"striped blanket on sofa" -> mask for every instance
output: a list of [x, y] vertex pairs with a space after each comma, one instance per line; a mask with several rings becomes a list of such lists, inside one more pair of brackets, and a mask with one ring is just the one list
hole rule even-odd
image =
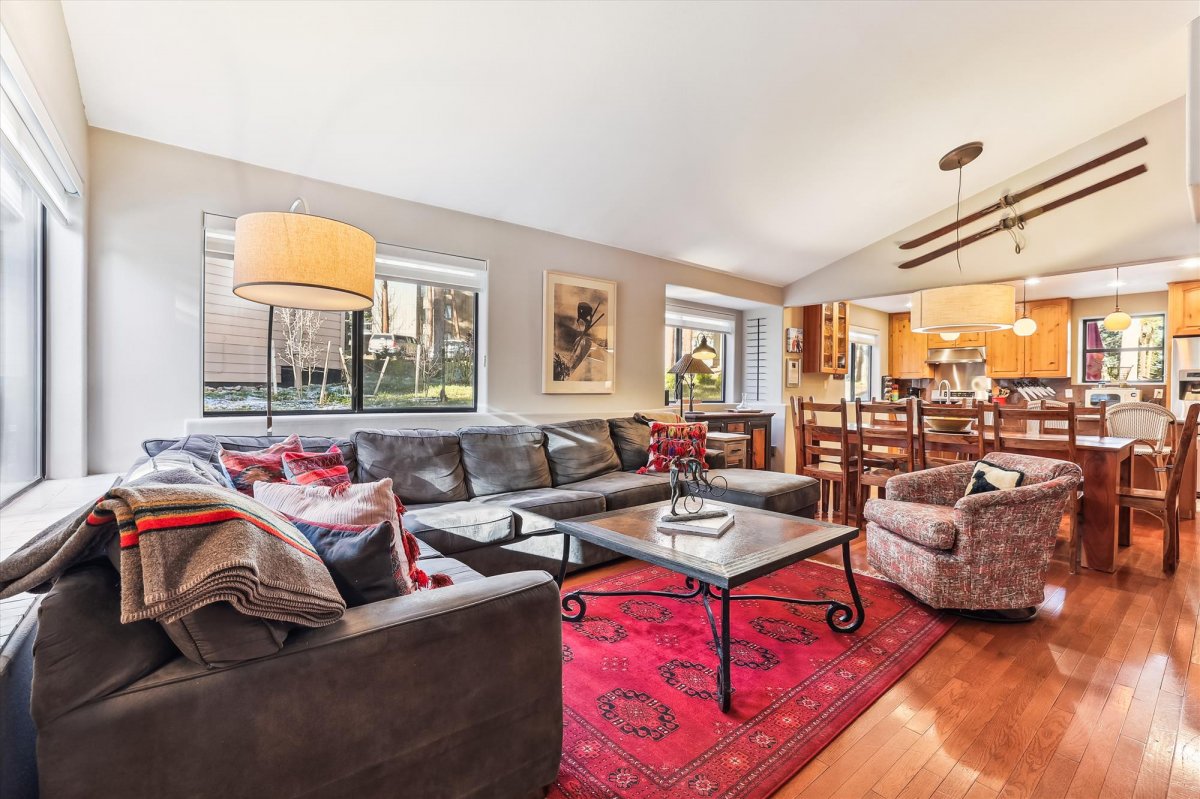
[[122, 623], [151, 619], [161, 622], [172, 622], [205, 605], [227, 600], [241, 614], [317, 628], [335, 622], [344, 614], [345, 606], [326, 567], [309, 541], [284, 519], [250, 498], [204, 482], [187, 480], [180, 483], [138, 481], [111, 489], [75, 525], [65, 524], [49, 528], [0, 565], [0, 597], [47, 584], [73, 564], [118, 537]]

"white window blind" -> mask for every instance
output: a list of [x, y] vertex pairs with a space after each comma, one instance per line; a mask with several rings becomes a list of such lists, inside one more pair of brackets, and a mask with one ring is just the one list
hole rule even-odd
[[0, 26], [0, 140], [6, 151], [12, 155], [14, 163], [46, 206], [65, 222], [70, 222], [70, 198], [80, 196], [82, 181], [6, 31]]
[[735, 332], [736, 315], [726, 314], [715, 311], [695, 309], [687, 306], [667, 304], [665, 320], [666, 325], [674, 327], [684, 327], [696, 330], [701, 330], [731, 334]]
[[487, 266], [486, 262], [476, 259], [379, 243], [377, 247], [376, 268], [377, 277], [408, 280], [434, 286], [480, 292], [484, 289]]

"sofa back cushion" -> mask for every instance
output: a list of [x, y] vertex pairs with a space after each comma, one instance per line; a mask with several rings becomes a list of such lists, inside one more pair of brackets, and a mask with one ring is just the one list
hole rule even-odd
[[622, 417], [608, 420], [611, 437], [620, 460], [622, 470], [635, 471], [646, 465], [650, 439], [650, 425], [633, 417]]
[[462, 501], [468, 498], [458, 433], [427, 429], [402, 430], [361, 430], [354, 433], [354, 445], [358, 452], [357, 482], [372, 482], [390, 478], [393, 482], [393, 489], [403, 502], [410, 505]]
[[[192, 434], [180, 437], [143, 440], [142, 447], [147, 455], [154, 456], [167, 449], [181, 449], [208, 461], [221, 468], [220, 450], [224, 449], [231, 452], [248, 452], [259, 451], [286, 440], [288, 436], [217, 436], [206, 434]], [[355, 474], [358, 463], [354, 442], [341, 438], [311, 435], [298, 437], [304, 452], [325, 452], [335, 444], [339, 449], [351, 475]]]
[[553, 484], [558, 486], [583, 480], [620, 469], [621, 463], [613, 444], [607, 421], [600, 419], [589, 419], [539, 426], [546, 436], [546, 451]]
[[483, 426], [462, 428], [458, 431], [468, 491], [472, 497], [552, 486], [550, 468], [545, 449], [545, 434], [541, 429], [531, 426]]

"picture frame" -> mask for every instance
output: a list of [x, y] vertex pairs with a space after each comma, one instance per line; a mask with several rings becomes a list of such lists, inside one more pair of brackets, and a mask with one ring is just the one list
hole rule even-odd
[[786, 387], [792, 388], [800, 386], [800, 361], [797, 359], [788, 359], [786, 370]]
[[617, 282], [598, 278], [548, 270], [544, 272], [543, 283], [542, 394], [615, 394], [617, 306]]
[[804, 332], [802, 328], [790, 327], [786, 329], [786, 352], [790, 354], [802, 354], [803, 350], [803, 340]]

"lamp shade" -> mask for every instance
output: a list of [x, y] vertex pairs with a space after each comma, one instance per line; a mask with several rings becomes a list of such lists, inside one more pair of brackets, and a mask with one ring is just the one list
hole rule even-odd
[[911, 295], [911, 331], [919, 333], [936, 333], [943, 334], [998, 331], [1011, 328], [1015, 320], [1015, 287], [1005, 284], [975, 284], [917, 291]]
[[1122, 331], [1127, 329], [1131, 326], [1132, 320], [1131, 316], [1118, 308], [1104, 318], [1103, 325], [1107, 330], [1114, 331]]
[[712, 369], [703, 361], [691, 354], [685, 354], [668, 370], [668, 374], [682, 375], [687, 374], [713, 374]]
[[358, 311], [370, 308], [373, 303], [376, 246], [373, 237], [352, 225], [313, 215], [287, 212], [257, 212], [238, 217], [235, 226], [233, 292], [244, 299], [268, 305], [322, 311]]
[[1033, 335], [1037, 329], [1036, 321], [1029, 316], [1025, 315], [1015, 321], [1013, 327], [1013, 331], [1016, 336], [1023, 337], [1027, 337]]
[[708, 343], [707, 336], [702, 335], [699, 344], [693, 349], [691, 354], [696, 358], [702, 359], [706, 361], [714, 360], [717, 356], [716, 350]]

